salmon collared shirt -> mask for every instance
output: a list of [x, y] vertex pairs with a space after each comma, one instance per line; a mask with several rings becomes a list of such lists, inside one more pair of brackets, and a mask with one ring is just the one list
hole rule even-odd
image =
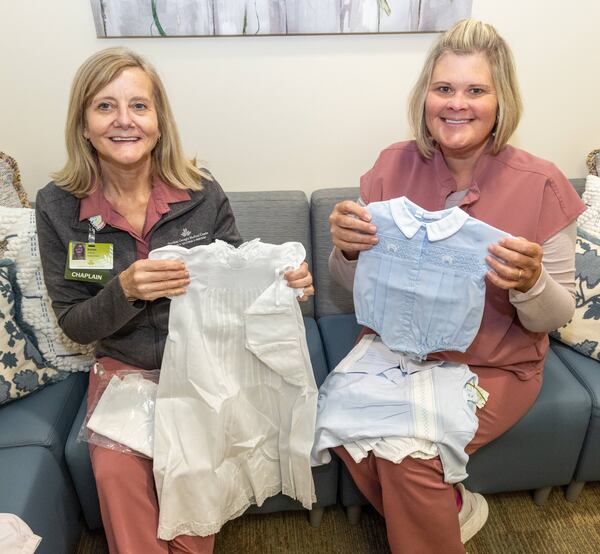
[[[491, 152], [491, 140], [476, 164], [472, 183], [458, 207], [471, 216], [507, 233], [541, 244], [569, 225], [585, 210], [585, 206], [563, 173], [552, 163], [508, 145], [497, 154]], [[521, 379], [530, 379], [541, 373], [549, 343], [547, 333], [528, 331], [520, 322], [515, 308], [510, 302], [508, 292], [488, 283], [486, 287], [485, 305], [481, 325], [475, 339], [464, 353], [450, 351], [431, 354], [431, 358], [467, 364], [471, 367], [492, 367], [512, 371]], [[423, 159], [413, 140], [393, 144], [382, 151], [374, 166], [360, 180], [360, 196], [365, 204], [404, 196], [424, 209], [431, 211], [444, 210], [447, 197], [457, 190], [457, 183], [448, 168], [441, 152], [436, 150], [430, 159]]]
[[104, 194], [101, 187], [96, 186], [91, 193], [80, 201], [79, 221], [83, 221], [95, 216], [100, 216], [103, 222], [113, 227], [126, 232], [135, 239], [137, 259], [147, 259], [150, 249], [150, 242], [154, 226], [164, 215], [170, 212], [169, 204], [191, 200], [189, 191], [169, 186], [159, 178], [155, 178], [153, 184], [146, 211], [146, 217], [141, 235], [136, 232], [124, 216], [116, 211]]

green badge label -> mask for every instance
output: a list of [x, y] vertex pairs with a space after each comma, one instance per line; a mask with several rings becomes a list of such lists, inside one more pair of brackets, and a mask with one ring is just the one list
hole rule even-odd
[[113, 267], [113, 245], [109, 243], [88, 243], [72, 241], [69, 244], [67, 262], [64, 275], [65, 279], [95, 283], [103, 285], [107, 283], [110, 277], [110, 271]]

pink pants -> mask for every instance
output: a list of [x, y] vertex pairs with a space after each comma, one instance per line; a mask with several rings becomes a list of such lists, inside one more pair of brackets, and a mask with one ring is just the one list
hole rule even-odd
[[[342, 459], [359, 489], [380, 514], [385, 517], [388, 541], [393, 554], [445, 554], [464, 553], [465, 549], [461, 542], [456, 499], [453, 486], [444, 482], [444, 471], [439, 457], [428, 460], [405, 458], [399, 465], [376, 457], [371, 454], [359, 463], [355, 463], [344, 447], [336, 447], [335, 452]], [[477, 411], [479, 426], [476, 434], [466, 450], [469, 455], [499, 436], [513, 426], [527, 412], [538, 396], [542, 381], [541, 374], [527, 381], [522, 381], [511, 372], [490, 368], [470, 367], [478, 375], [480, 386], [491, 394], [484, 408]]]
[[[152, 469], [152, 460], [118, 452], [90, 444], [89, 449], [99, 497], [102, 519], [109, 548], [111, 554], [163, 554], [167, 553], [204, 554], [212, 554], [215, 535], [205, 537], [181, 535], [169, 542], [157, 539], [158, 519], [159, 510]], [[124, 369], [140, 369], [106, 357], [99, 360], [110, 377], [114, 372]], [[88, 411], [100, 378], [91, 371], [90, 376], [88, 394]]]

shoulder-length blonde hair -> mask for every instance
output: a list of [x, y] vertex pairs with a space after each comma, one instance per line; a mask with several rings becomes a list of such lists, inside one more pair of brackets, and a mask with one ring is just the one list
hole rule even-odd
[[498, 104], [497, 118], [493, 133], [494, 137], [492, 151], [495, 155], [505, 146], [518, 125], [522, 111], [522, 104], [513, 56], [508, 45], [492, 25], [473, 19], [465, 19], [460, 21], [442, 35], [430, 50], [420, 75], [410, 94], [408, 114], [410, 125], [415, 137], [419, 152], [426, 158], [430, 158], [435, 150], [434, 141], [426, 125], [425, 112], [425, 105], [434, 67], [441, 56], [448, 52], [458, 55], [481, 53], [485, 55], [490, 65], [492, 78], [496, 89]]
[[210, 174], [196, 167], [195, 160], [188, 160], [183, 153], [179, 136], [164, 86], [154, 67], [143, 58], [131, 50], [120, 47], [114, 47], [97, 52], [87, 59], [77, 71], [72, 84], [65, 130], [65, 139], [68, 158], [64, 167], [52, 175], [58, 185], [80, 199], [90, 193], [95, 182], [100, 180], [100, 170], [95, 149], [84, 136], [86, 123], [85, 112], [96, 94], [127, 68], [140, 68], [145, 72], [152, 82], [158, 122], [158, 126], [161, 138], [152, 151], [152, 171], [166, 183], [176, 188], [198, 190], [202, 188], [201, 178], [211, 179]]

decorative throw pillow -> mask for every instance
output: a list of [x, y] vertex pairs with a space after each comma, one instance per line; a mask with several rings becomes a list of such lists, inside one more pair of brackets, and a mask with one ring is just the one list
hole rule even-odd
[[576, 350], [585, 355], [600, 360], [600, 239], [579, 228], [576, 243], [576, 307], [574, 316], [566, 325], [552, 332], [551, 336], [571, 346]]
[[13, 207], [30, 207], [26, 193], [22, 187], [20, 179], [20, 174], [18, 166], [16, 162], [13, 158], [0, 151], [0, 206]]
[[[27, 196], [20, 183], [20, 173], [16, 162], [13, 158], [0, 151], [0, 206], [15, 207], [30, 207]], [[0, 240], [0, 258], [2, 257], [6, 246], [6, 241]]]
[[5, 259], [0, 261], [0, 405], [24, 396], [46, 385], [63, 379], [71, 374], [48, 366], [34, 343], [24, 331], [19, 322], [17, 307], [20, 293], [16, 280], [14, 262]]
[[596, 149], [598, 150], [594, 150], [588, 154], [586, 161], [589, 172], [592, 175], [598, 176], [600, 167], [600, 149]]
[[582, 198], [587, 207], [586, 211], [580, 215], [577, 221], [578, 227], [588, 234], [600, 239], [600, 177], [593, 175], [587, 175], [585, 189]]
[[20, 309], [23, 321], [33, 330], [40, 352], [48, 364], [58, 369], [68, 371], [87, 371], [93, 363], [93, 345], [80, 345], [67, 338], [58, 325], [44, 282], [38, 246], [34, 210], [25, 208], [8, 208], [0, 206], [0, 240], [6, 240], [7, 246], [3, 256], [15, 261], [17, 281], [22, 293], [22, 299]]

